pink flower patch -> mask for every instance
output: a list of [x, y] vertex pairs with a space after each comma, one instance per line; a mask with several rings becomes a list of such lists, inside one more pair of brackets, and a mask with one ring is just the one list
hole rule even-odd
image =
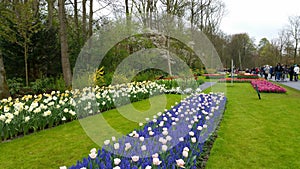
[[254, 88], [256, 88], [257, 85], [257, 87], [259, 92], [276, 93], [285, 93], [286, 91], [287, 90], [282, 87], [277, 85], [276, 85], [268, 81], [264, 80], [252, 80], [251, 83]]

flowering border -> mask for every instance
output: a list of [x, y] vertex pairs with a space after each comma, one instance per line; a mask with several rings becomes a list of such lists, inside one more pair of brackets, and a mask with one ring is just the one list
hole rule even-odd
[[255, 74], [238, 74], [237, 77], [239, 79], [259, 79], [259, 76]]
[[[146, 81], [142, 82], [133, 82], [131, 83], [105, 87], [90, 87], [79, 90], [78, 89], [70, 91], [67, 90], [63, 93], [57, 91], [53, 91], [49, 94], [46, 93], [37, 95], [26, 95], [21, 98], [14, 99], [10, 98], [0, 100], [0, 141], [3, 140], [12, 139], [20, 135], [23, 135], [59, 125], [69, 121], [95, 114], [111, 109], [115, 108], [116, 105], [124, 105], [133, 102], [139, 101], [161, 93], [172, 93], [179, 94], [188, 92], [188, 90], [181, 90], [180, 87], [168, 89], [165, 88], [164, 84], [158, 84], [155, 82]], [[91, 100], [95, 100], [96, 102], [93, 106], [91, 101]], [[76, 111], [80, 110], [79, 115]]]
[[223, 74], [204, 74], [201, 76], [203, 76], [207, 79], [219, 79], [224, 78], [227, 76]]
[[[112, 168], [116, 169], [121, 168], [135, 168], [133, 169], [143, 168], [147, 169], [154, 168], [196, 168], [196, 162], [197, 158], [203, 151], [203, 147], [206, 140], [213, 131], [214, 131], [220, 120], [224, 111], [226, 100], [223, 94], [212, 94], [195, 94], [190, 97], [185, 99], [175, 106], [163, 113], [159, 112], [157, 115], [153, 116], [153, 119], [146, 124], [139, 130], [135, 130], [128, 135], [128, 137], [124, 137], [117, 140], [113, 136], [111, 140], [107, 140], [104, 142], [105, 146], [98, 150], [92, 149], [88, 157], [83, 159], [82, 161], [78, 161], [76, 165], [71, 166], [70, 169], [93, 168]], [[153, 138], [155, 140], [155, 144], [151, 142]], [[170, 145], [177, 145], [172, 147], [169, 148]], [[64, 166], [60, 168], [68, 168]]]
[[268, 81], [264, 80], [253, 80], [252, 79], [251, 84], [255, 90], [257, 86], [257, 88], [259, 92], [272, 93], [285, 93], [287, 92], [286, 89], [280, 86], [274, 84]]

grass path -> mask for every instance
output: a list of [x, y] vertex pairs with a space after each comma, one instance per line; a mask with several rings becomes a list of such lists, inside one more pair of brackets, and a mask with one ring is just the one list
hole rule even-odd
[[[45, 169], [52, 168], [56, 169], [63, 165], [70, 166], [76, 163], [76, 161], [88, 156], [90, 149], [94, 147], [98, 147], [86, 134], [82, 128], [78, 120], [50, 129], [39, 132], [7, 142], [0, 143], [0, 169], [38, 169], [42, 168]], [[133, 106], [142, 113], [147, 113], [150, 117], [165, 108], [169, 109], [171, 105], [181, 100], [181, 95], [166, 95], [167, 103], [165, 106], [161, 101], [163, 96], [157, 96], [152, 98], [155, 107], [151, 107], [151, 111], [146, 111], [150, 108], [150, 104], [149, 100], [144, 100], [139, 102], [133, 103]], [[115, 109], [103, 113], [104, 117], [109, 124], [118, 131], [125, 134], [138, 127], [138, 123], [129, 120], [120, 115], [118, 111]], [[104, 134], [103, 139], [110, 139], [111, 136], [109, 132], [106, 137]], [[121, 108], [126, 111], [127, 107], [125, 106]], [[130, 113], [129, 111], [124, 113]]]
[[261, 93], [262, 100], [258, 100], [257, 94], [250, 84], [234, 84], [233, 88], [228, 84], [227, 91], [227, 96], [228, 100], [226, 110], [218, 133], [218, 137], [213, 146], [206, 168], [209, 169], [232, 168], [236, 169], [265, 168], [300, 168], [300, 92], [290, 88], [286, 87], [288, 92], [284, 94]]

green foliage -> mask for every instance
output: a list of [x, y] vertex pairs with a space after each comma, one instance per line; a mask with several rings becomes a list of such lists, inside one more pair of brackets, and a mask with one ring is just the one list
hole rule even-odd
[[170, 89], [178, 87], [178, 85], [176, 81], [174, 80], [157, 80], [156, 83], [160, 84], [165, 86], [166, 89]]
[[145, 81], [153, 81], [159, 78], [165, 77], [169, 74], [167, 73], [157, 69], [146, 69], [146, 70], [139, 72], [132, 80], [132, 81], [136, 81], [140, 82]]
[[9, 87], [9, 91], [11, 95], [15, 95], [19, 93], [20, 91], [24, 86], [24, 82], [22, 78], [14, 78], [10, 79], [7, 79], [7, 83]]
[[62, 75], [57, 78], [55, 78], [54, 83], [53, 89], [63, 92], [63, 91], [68, 90], [64, 80], [63, 76]]
[[51, 90], [53, 86], [52, 86], [54, 83], [54, 79], [52, 78], [41, 78], [43, 79], [38, 79], [34, 82], [32, 82], [30, 83], [31, 89], [32, 89], [34, 93], [44, 93], [48, 90]]
[[204, 74], [203, 76], [207, 79], [221, 79], [226, 77], [226, 75], [220, 74]]
[[58, 38], [58, 30], [54, 28], [49, 29], [45, 28], [43, 28], [33, 35], [32, 39], [32, 43], [30, 46], [30, 51], [28, 59], [30, 69], [29, 71], [30, 79], [33, 81], [40, 78], [47, 77], [57, 77], [61, 74], [62, 70], [61, 65], [60, 50], [60, 46], [57, 40]]
[[66, 88], [64, 80], [62, 76], [57, 77], [59, 78], [48, 77], [40, 79], [38, 79], [35, 81], [30, 83], [30, 86], [25, 86], [24, 83], [24, 79], [20, 78], [15, 78], [7, 79], [7, 81], [9, 88], [10, 94], [14, 97], [20, 97], [24, 95], [25, 94], [33, 94], [48, 93], [53, 90], [62, 92], [66, 90], [68, 88]]
[[42, 78], [43, 79], [38, 79], [34, 82], [31, 82], [29, 88], [34, 94], [47, 93], [48, 93], [54, 90], [55, 91], [59, 91], [63, 92], [68, 89], [67, 88], [65, 85], [65, 84], [64, 80], [62, 76], [61, 76], [57, 78], [50, 77]]
[[166, 89], [170, 89], [174, 88], [181, 87], [181, 89], [192, 88], [194, 89], [200, 85], [204, 83], [203, 79], [196, 79], [198, 80], [190, 79], [176, 79], [166, 80], [162, 79], [160, 80], [156, 80], [156, 84], [157, 83], [161, 85], [164, 85]]
[[200, 76], [206, 73], [205, 70], [206, 69], [201, 69], [195, 68], [197, 69], [193, 69], [193, 74], [199, 76]]

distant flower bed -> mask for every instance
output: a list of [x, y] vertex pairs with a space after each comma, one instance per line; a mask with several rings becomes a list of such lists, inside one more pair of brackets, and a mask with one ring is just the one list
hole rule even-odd
[[[169, 77], [159, 76], [161, 77], [157, 77], [156, 80], [168, 80], [183, 79], [187, 79], [185, 77], [179, 76], [167, 76]], [[194, 78], [192, 79], [198, 80], [198, 75], [194, 74], [192, 78]], [[187, 78], [190, 79], [191, 79], [191, 78]]]
[[[209, 136], [215, 129], [221, 118], [225, 107], [226, 99], [223, 94], [212, 94], [194, 94], [180, 102], [180, 103], [170, 109], [162, 113], [160, 112], [155, 115], [152, 120], [147, 118], [147, 125], [140, 124], [140, 126], [144, 126], [139, 130], [135, 130], [128, 135], [117, 140], [114, 136], [111, 140], [104, 141], [104, 146], [98, 150], [94, 148], [91, 150], [89, 156], [81, 161], [77, 161], [75, 165], [71, 166], [70, 169], [92, 168], [107, 169], [107, 168], [114, 169], [133, 169], [170, 168], [185, 168], [192, 169], [196, 168], [196, 163], [197, 159], [203, 150], [204, 143]], [[59, 168], [67, 168], [65, 165]]]
[[[254, 79], [244, 78], [246, 79], [241, 79], [233, 78], [233, 82], [236, 83], [249, 83]], [[226, 83], [230, 83], [232, 80], [232, 78], [222, 78], [224, 79], [219, 79], [218, 83], [219, 82], [224, 83], [225, 82]]]
[[254, 74], [238, 74], [237, 77], [239, 79], [257, 79], [260, 77], [258, 75]]
[[[186, 93], [191, 91], [189, 90], [182, 90], [178, 87], [176, 88], [166, 89], [164, 84], [161, 85], [154, 82], [134, 82], [131, 83], [105, 87], [91, 87], [80, 90], [66, 91], [62, 93], [58, 91], [53, 91], [49, 94], [31, 95], [26, 95], [21, 98], [14, 99], [10, 98], [0, 100], [0, 141], [3, 140], [11, 139], [20, 135], [25, 135], [29, 133], [59, 125], [68, 121], [71, 121], [75, 119], [84, 117], [111, 109], [118, 105], [123, 105], [148, 98], [159, 93]], [[97, 102], [91, 105], [93, 99]], [[81, 106], [77, 106], [79, 102]]]
[[226, 75], [220, 74], [204, 74], [201, 76], [203, 76], [207, 79], [218, 79], [225, 78]]
[[183, 89], [192, 88], [194, 89], [199, 88], [197, 87], [205, 82], [201, 79], [195, 80], [197, 79], [193, 79], [189, 78], [191, 79], [177, 79], [167, 80], [163, 79], [157, 80], [155, 82], [160, 85], [164, 85], [164, 88], [168, 90], [174, 88], [172, 89], [177, 88], [179, 87]]
[[284, 88], [274, 84], [268, 81], [264, 80], [252, 80], [251, 83], [254, 89], [256, 89], [256, 85], [257, 87], [259, 92], [274, 93], [284, 93], [286, 92], [286, 88], [285, 90]]

